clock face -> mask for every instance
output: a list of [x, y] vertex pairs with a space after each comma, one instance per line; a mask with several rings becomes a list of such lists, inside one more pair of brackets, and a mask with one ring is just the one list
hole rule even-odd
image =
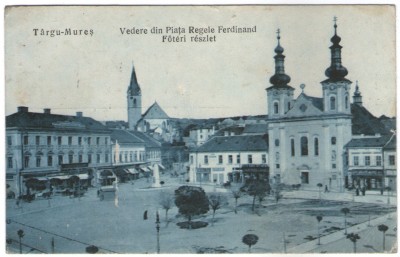
[[305, 112], [307, 108], [308, 107], [304, 104], [303, 104], [298, 108], [303, 112]]
[[330, 85], [330, 90], [334, 90], [335, 88], [335, 86], [334, 85]]

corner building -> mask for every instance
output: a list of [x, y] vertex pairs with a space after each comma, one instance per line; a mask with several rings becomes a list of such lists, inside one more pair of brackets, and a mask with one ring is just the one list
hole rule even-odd
[[280, 44], [280, 38], [278, 30], [278, 44], [275, 50], [275, 73], [270, 79], [271, 86], [267, 88], [268, 114], [269, 153], [270, 177], [283, 183], [309, 185], [314, 187], [319, 183], [342, 191], [346, 183], [344, 146], [352, 139], [352, 117], [350, 99], [350, 87], [352, 82], [345, 78], [348, 72], [341, 62], [341, 48], [340, 44], [341, 39], [337, 34], [337, 26], [335, 22], [334, 29], [334, 35], [331, 39], [331, 64], [325, 71], [326, 78], [321, 84], [323, 93], [321, 98], [308, 96], [304, 91], [305, 85], [300, 86], [302, 91], [297, 99], [293, 99], [294, 88], [289, 85], [290, 77], [284, 72], [284, 50]]

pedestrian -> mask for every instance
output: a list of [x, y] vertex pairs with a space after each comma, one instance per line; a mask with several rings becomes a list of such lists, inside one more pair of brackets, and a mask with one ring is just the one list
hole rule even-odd
[[148, 219], [148, 214], [147, 216], [148, 211], [147, 210], [144, 212], [143, 219], [146, 220]]
[[325, 185], [325, 193], [329, 192], [328, 187], [329, 186]]

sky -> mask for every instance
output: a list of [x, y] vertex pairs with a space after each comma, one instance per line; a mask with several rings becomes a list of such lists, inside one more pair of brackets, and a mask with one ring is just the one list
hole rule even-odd
[[[353, 94], [357, 80], [363, 97], [364, 106], [376, 116], [395, 116], [396, 110], [395, 10], [393, 6], [386, 5], [308, 6], [275, 6], [257, 5], [253, 6], [167, 6], [39, 7], [17, 7], [6, 9], [5, 17], [5, 115], [15, 113], [18, 106], [28, 106], [30, 111], [42, 112], [44, 107], [52, 109], [52, 113], [72, 115], [79, 111], [98, 120], [127, 120], [126, 90], [129, 84], [133, 63], [142, 92], [143, 113], [156, 100], [171, 118], [204, 118], [267, 114], [266, 88], [270, 86], [269, 79], [274, 73], [274, 49], [277, 43], [276, 30], [281, 30], [281, 44], [285, 50], [285, 71], [291, 78], [290, 85], [296, 89], [295, 97], [301, 92], [299, 85], [305, 83], [305, 94], [318, 97], [322, 95], [321, 81], [326, 79], [325, 70], [330, 64], [330, 39], [333, 35], [333, 17], [337, 16], [338, 34], [342, 39], [342, 62], [349, 72], [347, 78], [353, 82], [351, 92]], [[223, 33], [210, 33], [216, 38], [215, 42], [190, 42], [190, 37], [197, 35], [188, 31], [189, 26], [204, 28], [233, 27], [256, 27], [256, 32], [247, 34]], [[69, 29], [93, 30], [93, 36], [35, 36], [34, 29], [55, 30]], [[148, 34], [121, 34], [121, 28], [148, 29]], [[163, 36], [186, 36], [186, 42], [162, 42]], [[186, 33], [166, 33], [166, 27], [184, 28]], [[149, 33], [152, 27], [162, 28], [163, 34]]]

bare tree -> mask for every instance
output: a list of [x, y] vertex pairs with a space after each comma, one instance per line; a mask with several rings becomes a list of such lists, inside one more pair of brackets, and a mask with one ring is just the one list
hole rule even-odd
[[225, 197], [218, 193], [210, 193], [208, 197], [209, 204], [212, 210], [213, 210], [212, 225], [213, 227], [215, 219], [215, 212], [223, 206], [227, 204]]
[[168, 211], [173, 207], [174, 203], [174, 196], [172, 193], [168, 192], [161, 192], [160, 194], [159, 203], [161, 206], [165, 211], [165, 219], [168, 224]]

